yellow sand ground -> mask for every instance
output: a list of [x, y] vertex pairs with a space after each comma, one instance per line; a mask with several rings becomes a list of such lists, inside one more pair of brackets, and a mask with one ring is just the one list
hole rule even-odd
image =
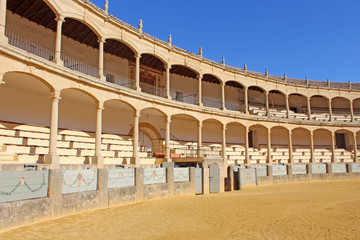
[[239, 191], [201, 196], [185, 196], [130, 205], [85, 213], [19, 228], [0, 234], [0, 240], [21, 239], [105, 239], [147, 239], [259, 239], [360, 239], [360, 179], [343, 181], [288, 184], [248, 188]]

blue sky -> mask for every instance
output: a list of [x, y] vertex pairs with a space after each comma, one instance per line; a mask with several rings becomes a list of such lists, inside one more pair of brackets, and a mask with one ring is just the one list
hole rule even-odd
[[[226, 64], [242, 68], [245, 61], [248, 65], [248, 69], [260, 72], [265, 72], [265, 68], [269, 68], [269, 74], [282, 76], [285, 72], [288, 77], [304, 79], [306, 75], [312, 80], [325, 80], [346, 82], [350, 80], [354, 82], [360, 82], [360, 0], [347, 0], [343, 1], [325, 0], [226, 0], [219, 1], [211, 0], [191, 0], [173, 1], [169, 0], [135, 1], [109, 0], [109, 13], [130, 24], [137, 27], [140, 17], [143, 21], [143, 31], [160, 39], [166, 41], [171, 33], [173, 45], [198, 54], [199, 46], [203, 46], [203, 56], [215, 61], [221, 62], [222, 56], [225, 56]], [[90, 0], [102, 9], [106, 0]]]

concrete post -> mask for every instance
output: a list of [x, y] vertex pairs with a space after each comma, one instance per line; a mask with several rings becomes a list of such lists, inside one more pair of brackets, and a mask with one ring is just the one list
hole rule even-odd
[[219, 191], [220, 193], [225, 191], [225, 180], [226, 176], [224, 175], [227, 175], [227, 170], [225, 168], [221, 167], [219, 168], [220, 174], [220, 187]]
[[198, 157], [202, 157], [202, 128], [203, 126], [201, 121], [199, 121], [198, 128], [198, 141], [197, 145], [198, 143], [197, 155]]
[[229, 191], [234, 191], [234, 167], [232, 166], [227, 169], [228, 171], [227, 183], [226, 190]]
[[[226, 151], [226, 125], [223, 125], [222, 128], [222, 156], [224, 163], [224, 168], [227, 169], [228, 163]], [[227, 177], [227, 174], [226, 175]]]
[[203, 172], [202, 177], [203, 175], [203, 182], [202, 180], [203, 186], [203, 193], [204, 195], [209, 194], [209, 168], [207, 167], [203, 167]]
[[141, 92], [140, 83], [140, 62], [141, 54], [137, 53], [135, 57], [136, 62], [135, 69], [136, 67], [135, 72], [136, 72], [135, 77], [135, 89], [139, 92]]
[[54, 62], [59, 65], [61, 66], [63, 65], [63, 61], [61, 59], [61, 55], [62, 37], [62, 25], [64, 21], [64, 16], [60, 15], [55, 19], [57, 22], [56, 40], [55, 47], [55, 53]]
[[51, 164], [51, 168], [54, 169], [58, 169], [60, 165], [58, 153], [57, 155], [57, 145], [58, 125], [58, 109], [60, 97], [60, 93], [59, 91], [55, 91], [51, 93], [52, 102], [51, 113], [50, 131], [49, 152], [45, 157], [45, 163], [47, 164]]
[[287, 118], [290, 118], [290, 114], [289, 101], [289, 96], [287, 95], [285, 95], [286, 104]]
[[50, 168], [49, 173], [48, 195], [48, 196], [50, 200], [50, 214], [51, 218], [61, 217], [63, 213], [62, 212], [62, 170], [58, 169], [51, 169]]
[[308, 116], [308, 120], [311, 120], [311, 103], [310, 105], [311, 102], [309, 96], [307, 99], [307, 106]]
[[289, 182], [293, 182], [294, 181], [293, 176], [292, 169], [292, 165], [288, 164], [287, 167], [288, 180]]
[[311, 130], [310, 135], [310, 151], [311, 159], [311, 163], [315, 163], [314, 154], [314, 139], [313, 134], [314, 134]]
[[271, 158], [271, 129], [268, 129], [267, 136], [267, 152], [268, 164], [273, 165], [273, 162]]
[[198, 85], [198, 104], [199, 106], [203, 106], [202, 99], [202, 79], [203, 75], [201, 74], [199, 74]]
[[245, 114], [249, 114], [248, 103], [248, 89], [246, 86], [244, 89], [244, 98], [245, 110]]
[[5, 35], [6, 20], [7, 8], [7, 0], [0, 0], [0, 42], [4, 43], [8, 43], [8, 39]]
[[332, 108], [331, 100], [329, 97], [328, 101], [329, 107], [328, 105], [329, 111], [329, 121], [333, 121]]
[[245, 126], [245, 157], [244, 164], [248, 164], [250, 162], [249, 159], [249, 139], [248, 135], [249, 131], [249, 127]]
[[335, 156], [335, 139], [334, 141], [335, 136], [335, 132], [331, 132], [331, 144], [332, 158], [332, 162], [336, 163], [337, 161], [336, 157]]
[[351, 117], [351, 122], [354, 122], [355, 121], [354, 117], [353, 102], [352, 100], [349, 101], [350, 105], [350, 109]]
[[170, 145], [170, 128], [171, 120], [171, 116], [166, 116], [166, 125], [165, 138], [165, 142], [166, 148], [165, 157], [167, 162], [171, 162]]
[[190, 181], [191, 185], [191, 192], [192, 194], [196, 194], [196, 179], [195, 181], [196, 177], [195, 179], [196, 176], [195, 171], [195, 167], [190, 167], [189, 172], [190, 175], [189, 176]]
[[100, 168], [102, 169], [98, 169], [98, 180], [97, 184], [98, 184], [97, 188], [99, 193], [99, 208], [105, 208], [109, 207], [108, 194], [108, 169], [104, 168]]
[[289, 155], [289, 162], [290, 164], [294, 164], [293, 156], [292, 155], [293, 151], [292, 138], [292, 132], [293, 131], [289, 130], [288, 135]]
[[266, 99], [266, 114], [269, 118], [270, 117], [269, 104], [268, 92], [266, 92], [265, 99], [266, 97], [265, 101]]
[[273, 167], [272, 165], [268, 165], [267, 168], [268, 175], [269, 179], [269, 181], [272, 185], [273, 181], [274, 183], [273, 176], [272, 166]]
[[138, 150], [139, 134], [139, 121], [140, 115], [139, 111], [136, 110], [134, 117], [133, 137], [133, 162], [131, 163], [135, 164], [136, 167], [140, 167], [140, 162]]
[[172, 167], [167, 167], [166, 170], [166, 180], [168, 187], [169, 198], [171, 196], [173, 196], [175, 195], [174, 174], [174, 168]]
[[135, 201], [138, 202], [144, 201], [144, 195], [143, 191], [144, 181], [144, 169], [142, 168], [135, 168], [135, 186], [136, 188]]
[[103, 107], [103, 102], [99, 102], [98, 104], [97, 113], [96, 129], [95, 144], [95, 155], [94, 155], [92, 160], [92, 164], [97, 164], [98, 169], [99, 168], [103, 168], [104, 166], [104, 160], [101, 152], [102, 138], [102, 112], [104, 108]]
[[221, 91], [222, 103], [221, 101], [222, 105], [222, 110], [226, 110], [225, 94], [225, 83], [222, 83], [221, 86]]
[[353, 140], [354, 156], [354, 162], [359, 163], [358, 154], [357, 147], [357, 143], [356, 132], [353, 132]]
[[166, 69], [166, 97], [170, 100], [171, 100], [170, 89], [170, 68], [167, 64]]
[[100, 80], [105, 80], [104, 71], [104, 46], [105, 40], [101, 38], [101, 39], [98, 40], [99, 46], [99, 73], [98, 71], [99, 76], [98, 76]]
[[308, 177], [309, 181], [313, 180], [312, 168], [312, 164], [307, 164], [307, 169]]

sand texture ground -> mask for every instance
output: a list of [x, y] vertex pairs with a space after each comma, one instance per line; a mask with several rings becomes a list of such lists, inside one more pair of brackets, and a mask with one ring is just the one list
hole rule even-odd
[[184, 196], [130, 205], [84, 213], [46, 222], [31, 225], [19, 228], [0, 234], [0, 239], [52, 239], [133, 239], [137, 240], [166, 239], [304, 239], [360, 239], [360, 179], [331, 182], [321, 182], [290, 184], [254, 187], [238, 191], [202, 196]]

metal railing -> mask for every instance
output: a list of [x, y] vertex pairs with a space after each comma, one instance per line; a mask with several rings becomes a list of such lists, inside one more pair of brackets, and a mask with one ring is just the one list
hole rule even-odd
[[184, 96], [180, 97], [178, 97], [174, 100], [181, 102], [189, 103], [192, 104], [196, 104], [197, 106], [198, 102], [198, 98], [196, 94], [191, 94], [189, 95]]
[[151, 94], [157, 96], [161, 97], [165, 97], [166, 96], [166, 92], [164, 87], [158, 87], [147, 84], [140, 82], [140, 84], [139, 84], [142, 91], [143, 92]]
[[113, 83], [117, 85], [126, 87], [131, 89], [135, 89], [135, 81], [129, 78], [125, 77], [116, 76], [116, 75], [112, 73], [104, 72], [105, 77], [107, 82]]
[[47, 47], [43, 46], [38, 43], [13, 31], [9, 29], [5, 29], [5, 34], [8, 38], [8, 43], [11, 45], [21, 49], [27, 52], [35, 55], [45, 59], [51, 61], [54, 59], [55, 51]]
[[220, 101], [206, 98], [202, 98], [202, 102], [204, 106], [216, 108], [221, 109], [222, 107], [222, 102]]
[[99, 70], [98, 68], [85, 63], [77, 59], [61, 54], [61, 58], [65, 67], [75, 71], [77, 71], [97, 78], [99, 75]]

